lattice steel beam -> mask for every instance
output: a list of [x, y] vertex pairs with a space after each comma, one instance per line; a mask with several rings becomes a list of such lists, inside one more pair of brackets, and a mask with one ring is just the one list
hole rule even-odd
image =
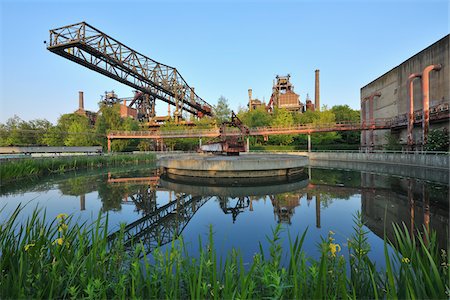
[[181, 116], [182, 111], [186, 111], [200, 117], [205, 115], [212, 116], [212, 106], [197, 95], [175, 68], [158, 62], [128, 47], [85, 22], [74, 24], [50, 30], [50, 42], [47, 49], [52, 52], [129, 86], [144, 93], [175, 106], [177, 115]]

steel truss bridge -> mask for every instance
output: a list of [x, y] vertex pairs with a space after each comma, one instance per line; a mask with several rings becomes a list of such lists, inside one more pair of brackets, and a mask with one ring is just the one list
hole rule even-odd
[[[407, 126], [407, 115], [403, 114], [392, 118], [382, 118], [358, 122], [346, 122], [322, 124], [304, 124], [286, 127], [258, 127], [249, 129], [249, 136], [262, 136], [266, 137], [270, 135], [310, 134], [324, 132], [357, 131], [369, 131], [387, 129], [395, 130]], [[110, 151], [111, 140], [116, 139], [151, 139], [160, 140], [174, 138], [189, 138], [216, 137], [220, 135], [220, 128], [202, 129], [188, 128], [190, 129], [165, 131], [157, 129], [146, 131], [111, 131], [107, 134], [108, 144], [108, 151]], [[441, 104], [430, 108], [430, 122], [436, 122], [450, 119], [449, 106]], [[414, 114], [414, 125], [422, 124], [422, 111], [416, 111]], [[226, 133], [227, 135], [236, 136], [242, 133], [237, 129], [230, 128]]]
[[177, 69], [158, 62], [128, 47], [85, 22], [74, 24], [50, 30], [50, 41], [47, 49], [52, 52], [131, 87], [140, 92], [134, 98], [130, 106], [135, 105], [136, 109], [147, 118], [151, 118], [154, 111], [155, 100], [158, 99], [175, 106], [175, 117], [181, 117], [182, 112], [185, 111], [199, 117], [212, 115], [212, 106], [197, 95], [192, 87], [188, 85]]

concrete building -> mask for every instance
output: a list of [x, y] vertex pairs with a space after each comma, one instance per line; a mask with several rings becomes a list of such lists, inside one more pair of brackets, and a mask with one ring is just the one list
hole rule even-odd
[[[372, 131], [368, 130], [361, 133], [361, 145], [362, 149], [371, 148], [382, 148], [386, 143], [386, 135], [390, 133], [406, 148], [415, 149], [420, 149], [426, 141], [428, 130], [449, 128], [450, 78], [450, 56], [449, 52], [450, 36], [449, 34], [373, 81], [361, 88], [361, 124], [371, 125], [372, 120], [383, 119], [390, 124], [391, 129]], [[410, 117], [410, 86], [412, 87], [413, 109], [412, 119]], [[408, 144], [408, 127], [413, 129]], [[427, 118], [429, 112], [429, 129]], [[427, 103], [430, 107], [427, 113]]]

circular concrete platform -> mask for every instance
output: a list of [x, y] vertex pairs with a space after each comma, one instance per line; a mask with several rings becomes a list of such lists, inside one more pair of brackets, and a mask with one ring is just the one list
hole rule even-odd
[[157, 163], [159, 167], [163, 168], [165, 173], [176, 175], [196, 177], [223, 178], [249, 178], [260, 177], [289, 176], [302, 172], [304, 167], [309, 163], [308, 157], [297, 155], [275, 154], [253, 154], [237, 156], [227, 156], [200, 154], [194, 154], [183, 156], [167, 156], [159, 159]]

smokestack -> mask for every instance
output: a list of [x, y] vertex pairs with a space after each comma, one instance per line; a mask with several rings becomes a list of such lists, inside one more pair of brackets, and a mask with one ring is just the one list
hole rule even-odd
[[316, 69], [318, 70], [315, 70], [315, 110], [320, 111], [320, 89], [319, 74], [320, 70]]
[[248, 89], [249, 103], [249, 111], [253, 110], [252, 109], [251, 107], [252, 93], [252, 89]]
[[84, 100], [83, 91], [79, 91], [79, 110], [84, 110]]

